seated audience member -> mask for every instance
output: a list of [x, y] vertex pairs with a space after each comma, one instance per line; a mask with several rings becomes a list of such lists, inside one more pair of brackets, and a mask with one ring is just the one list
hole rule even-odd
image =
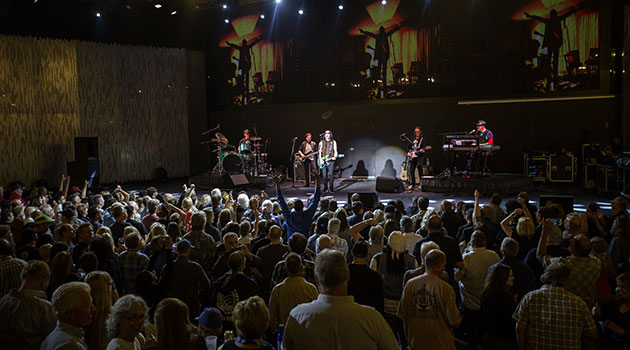
[[0, 239], [0, 297], [8, 294], [11, 290], [16, 289], [21, 285], [21, 274], [22, 270], [26, 264], [23, 260], [17, 259], [12, 256], [12, 250], [9, 242], [4, 239]]
[[51, 300], [57, 316], [58, 320], [56, 327], [44, 340], [41, 346], [41, 350], [73, 349], [78, 350], [87, 350], [89, 349], [84, 340], [82, 328], [90, 324], [92, 320], [92, 316], [95, 310], [90, 293], [90, 287], [87, 283], [81, 282], [70, 282], [62, 285], [54, 291]]
[[564, 286], [569, 280], [571, 273], [571, 269], [564, 261], [555, 261], [548, 265], [540, 280], [544, 284], [540, 289], [530, 292], [522, 299], [512, 317], [517, 323], [517, 339], [520, 349], [530, 348], [537, 349], [581, 349], [584, 338], [593, 341], [596, 337], [596, 326], [587, 304], [579, 297], [568, 291]]
[[[456, 303], [455, 290], [441, 278], [444, 271], [447, 259], [445, 253], [435, 249], [428, 252], [424, 258], [426, 270], [422, 275], [411, 279], [406, 285], [396, 314], [403, 322], [409, 344], [410, 350], [423, 349], [455, 349], [455, 340], [453, 330], [459, 327], [461, 319]], [[419, 304], [417, 300], [423, 300]]]
[[611, 233], [613, 237], [608, 247], [608, 253], [611, 260], [618, 273], [630, 271], [630, 217], [622, 215], [615, 219], [611, 227]]
[[123, 282], [124, 282], [123, 288], [125, 294], [131, 294], [135, 293], [135, 282], [137, 277], [140, 272], [145, 270], [148, 268], [149, 258], [144, 254], [139, 251], [141, 240], [141, 235], [136, 232], [131, 232], [125, 239], [125, 245], [127, 249], [119, 255], [119, 259], [122, 269]]
[[285, 322], [291, 310], [297, 305], [310, 302], [316, 299], [318, 295], [317, 288], [302, 277], [302, 258], [295, 253], [290, 253], [285, 260], [285, 264], [288, 276], [284, 281], [274, 287], [272, 291], [269, 303], [270, 319], [270, 328], [273, 333], [277, 333], [279, 325]]
[[110, 340], [107, 346], [106, 350], [138, 350], [143, 348], [140, 339], [144, 340], [140, 332], [144, 327], [147, 317], [148, 309], [146, 304], [142, 298], [134, 295], [125, 295], [116, 301], [107, 320], [107, 333]]
[[[298, 254], [302, 259], [302, 277], [308, 282], [314, 285], [316, 284], [314, 276], [314, 264], [311, 260], [311, 258], [306, 252], [307, 239], [302, 233], [294, 233], [289, 240], [289, 250], [294, 253]], [[284, 281], [288, 274], [286, 267], [286, 259], [277, 263], [274, 269], [271, 288]]]
[[489, 350], [516, 349], [517, 345], [515, 333], [515, 323], [511, 316], [516, 308], [515, 296], [509, 291], [515, 279], [512, 268], [503, 264], [499, 263], [493, 267], [488, 275], [487, 282], [481, 298], [481, 307], [485, 324], [485, 333], [483, 341], [484, 350]]
[[317, 300], [310, 303], [299, 305], [292, 310], [285, 325], [283, 341], [283, 348], [288, 350], [299, 349], [345, 349], [349, 350], [378, 349], [398, 349], [398, 344], [390, 328], [382, 315], [372, 308], [354, 303], [354, 299], [346, 294], [349, 277], [349, 272], [345, 258], [340, 252], [331, 249], [321, 252], [317, 257], [315, 263], [315, 272], [320, 294]]
[[616, 277], [617, 287], [614, 296], [610, 298], [599, 301], [593, 310], [593, 315], [600, 325], [601, 342], [600, 347], [602, 349], [621, 350], [626, 349], [630, 336], [630, 320], [629, 316], [630, 306], [630, 272], [625, 272]]
[[90, 349], [105, 349], [109, 339], [107, 335], [106, 320], [110, 315], [112, 304], [115, 299], [112, 290], [112, 281], [110, 276], [104, 271], [94, 271], [89, 273], [85, 276], [84, 281], [90, 285], [92, 299], [95, 307], [95, 311], [91, 323], [84, 327], [85, 331], [85, 342]]
[[188, 308], [185, 303], [178, 299], [174, 298], [166, 298], [161, 301], [156, 308], [155, 313], [155, 324], [157, 336], [157, 344], [156, 349], [163, 350], [175, 349], [180, 350], [194, 350], [197, 343], [197, 337], [195, 334], [195, 328], [190, 322]]
[[38, 349], [44, 339], [55, 327], [57, 320], [52, 304], [48, 301], [45, 292], [50, 280], [50, 271], [48, 265], [42, 261], [32, 260], [21, 271], [21, 284], [17, 290], [13, 290], [0, 299], [0, 347], [8, 349]]
[[253, 349], [260, 349], [271, 350], [276, 349], [262, 338], [268, 326], [270, 317], [269, 311], [261, 297], [253, 296], [245, 300], [238, 302], [234, 308], [233, 320], [238, 337], [234, 340], [228, 341], [222, 346], [222, 350]]
[[384, 310], [383, 279], [377, 272], [369, 268], [366, 258], [368, 254], [368, 243], [362, 238], [355, 243], [351, 252], [353, 258], [352, 263], [348, 266], [350, 275], [348, 286], [348, 295], [353, 296], [356, 303], [373, 307], [383, 315]]
[[221, 345], [218, 340], [222, 337], [223, 329], [223, 317], [221, 313], [217, 308], [211, 307], [206, 307], [196, 319], [198, 322], [197, 333], [198, 335], [197, 340], [196, 349], [206, 349], [206, 343], [204, 339], [207, 337], [215, 337], [217, 342], [217, 346]]

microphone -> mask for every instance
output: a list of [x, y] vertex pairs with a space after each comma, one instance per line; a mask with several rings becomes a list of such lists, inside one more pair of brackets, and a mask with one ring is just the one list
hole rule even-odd
[[478, 130], [474, 129], [470, 131], [469, 134], [473, 134]]
[[403, 133], [399, 136], [402, 137], [406, 136], [406, 133]]
[[291, 140], [295, 141], [299, 138], [297, 137], [295, 137]]
[[325, 134], [325, 133], [322, 133], [318, 135], [320, 136], [318, 137], [323, 138]]

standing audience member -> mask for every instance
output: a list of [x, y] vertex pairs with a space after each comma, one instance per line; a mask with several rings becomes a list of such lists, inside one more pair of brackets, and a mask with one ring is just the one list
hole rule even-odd
[[544, 284], [540, 289], [530, 292], [522, 299], [512, 317], [517, 323], [517, 338], [519, 349], [571, 349], [578, 350], [582, 349], [582, 338], [594, 340], [596, 336], [596, 326], [588, 306], [581, 298], [568, 291], [564, 287], [569, 280], [572, 272], [570, 267], [564, 261], [555, 261], [548, 265], [540, 280]]
[[41, 346], [41, 350], [59, 350], [63, 349], [84, 350], [89, 350], [84, 340], [84, 332], [82, 328], [90, 324], [92, 320], [92, 316], [95, 310], [90, 293], [90, 287], [87, 283], [81, 282], [70, 282], [62, 285], [54, 291], [51, 301], [55, 309], [58, 320], [56, 327], [44, 340]]
[[413, 278], [406, 284], [398, 310], [397, 315], [403, 322], [409, 345], [411, 350], [428, 349], [455, 349], [454, 329], [458, 328], [461, 322], [461, 317], [456, 305], [456, 299], [454, 290], [448, 283], [440, 278], [445, 269], [447, 258], [442, 251], [434, 249], [428, 252], [424, 258], [426, 269], [423, 275]]
[[95, 312], [93, 316], [92, 321], [89, 325], [85, 327], [85, 342], [91, 350], [102, 350], [106, 348], [109, 339], [107, 335], [106, 321], [110, 315], [114, 298], [112, 294], [112, 282], [111, 278], [106, 272], [100, 271], [95, 271], [88, 273], [83, 280], [90, 285], [92, 299], [95, 307]]
[[626, 272], [616, 277], [617, 286], [615, 294], [612, 298], [599, 301], [597, 305], [593, 308], [593, 314], [600, 325], [601, 342], [600, 349], [622, 350], [626, 349], [630, 338], [630, 319], [629, 315], [630, 307], [630, 272]]
[[533, 290], [536, 289], [536, 281], [533, 273], [531, 269], [517, 258], [519, 249], [519, 243], [511, 238], [507, 237], [502, 240], [500, 251], [503, 257], [497, 264], [491, 266], [488, 271], [488, 275], [493, 268], [499, 264], [506, 265], [511, 268], [514, 278], [513, 285], [511, 288], [519, 301], [524, 295]]
[[312, 284], [307, 282], [302, 276], [302, 258], [295, 253], [290, 253], [285, 260], [285, 265], [289, 276], [282, 282], [274, 287], [272, 291], [269, 303], [270, 319], [270, 326], [271, 330], [274, 334], [278, 332], [278, 328], [280, 324], [284, 324], [288, 317], [291, 310], [297, 305], [310, 302], [318, 298], [318, 293], [317, 288]]
[[9, 242], [4, 239], [0, 239], [0, 297], [8, 294], [11, 290], [16, 289], [21, 285], [21, 274], [22, 270], [26, 264], [23, 260], [15, 259], [12, 255], [12, 250]]
[[318, 255], [315, 262], [315, 272], [320, 294], [317, 300], [310, 303], [299, 305], [292, 310], [285, 325], [284, 335], [282, 348], [290, 350], [297, 349], [345, 349], [349, 350], [380, 349], [398, 349], [396, 339], [387, 323], [377, 311], [370, 307], [363, 306], [355, 303], [352, 297], [347, 295], [349, 272], [345, 258], [340, 252], [333, 250], [325, 250]]
[[350, 275], [348, 286], [348, 295], [353, 296], [356, 303], [373, 307], [383, 315], [384, 311], [383, 278], [376, 272], [369, 268], [367, 264], [368, 244], [365, 240], [361, 238], [355, 243], [351, 252], [353, 258], [352, 263], [348, 266]]
[[516, 349], [517, 345], [515, 333], [515, 323], [512, 316], [516, 308], [516, 304], [514, 296], [510, 291], [515, 279], [513, 271], [509, 266], [499, 263], [493, 267], [488, 276], [484, 291], [481, 297], [481, 302], [482, 310], [485, 322], [485, 333], [483, 341], [484, 350], [489, 350]]
[[262, 294], [266, 299], [268, 296], [270, 291], [271, 281], [275, 266], [278, 262], [282, 261], [284, 256], [288, 253], [289, 247], [282, 243], [282, 231], [280, 227], [274, 224], [269, 231], [270, 244], [263, 247], [256, 253], [261, 260], [261, 269], [262, 279], [261, 288]]
[[413, 226], [413, 220], [407, 216], [403, 216], [400, 221], [400, 228], [403, 234], [406, 239], [407, 243], [406, 249], [409, 254], [412, 254], [416, 243], [423, 238], [421, 235], [415, 233]]
[[[289, 250], [302, 258], [302, 277], [308, 282], [315, 285], [314, 268], [314, 264], [311, 260], [311, 258], [306, 252], [307, 239], [302, 233], [294, 233], [289, 240]], [[282, 282], [289, 275], [286, 266], [286, 260], [278, 262], [273, 271], [271, 288]]]
[[261, 297], [253, 296], [237, 303], [234, 308], [233, 319], [238, 337], [234, 340], [229, 341], [224, 344], [221, 349], [224, 350], [250, 349], [273, 350], [276, 349], [262, 338], [269, 324], [270, 316], [269, 311]]
[[140, 332], [144, 327], [147, 317], [148, 309], [146, 304], [142, 298], [134, 295], [125, 295], [116, 301], [107, 320], [107, 333], [110, 340], [107, 346], [106, 350], [140, 350], [144, 348], [144, 344], [140, 343], [140, 339], [144, 340]]
[[185, 303], [178, 299], [174, 298], [166, 298], [159, 303], [155, 311], [155, 324], [157, 336], [157, 344], [156, 349], [161, 350], [193, 350], [197, 341], [195, 333], [195, 328], [190, 322], [189, 310]]
[[192, 245], [196, 247], [191, 253], [190, 258], [193, 261], [198, 263], [205, 271], [206, 275], [210, 276], [212, 272], [212, 267], [214, 266], [216, 255], [216, 243], [212, 236], [211, 236], [204, 231], [206, 224], [206, 215], [202, 210], [193, 214], [190, 221], [191, 227], [191, 231], [182, 238], [187, 239]]
[[3, 348], [16, 350], [39, 349], [43, 340], [55, 327], [57, 320], [52, 304], [48, 301], [45, 292], [50, 280], [50, 270], [47, 264], [41, 261], [32, 260], [21, 271], [21, 284], [17, 290], [13, 290], [0, 299], [0, 343]]
[[125, 294], [131, 294], [135, 293], [135, 285], [137, 276], [143, 271], [147, 269], [149, 264], [149, 258], [144, 254], [139, 251], [141, 239], [141, 235], [137, 232], [131, 232], [125, 239], [125, 245], [128, 249], [120, 254], [119, 259], [122, 269], [122, 274], [124, 283], [123, 288]]
[[303, 202], [299, 199], [294, 201], [294, 211], [290, 210], [284, 198], [280, 185], [280, 178], [276, 176], [272, 178], [276, 187], [276, 193], [280, 207], [281, 207], [287, 230], [287, 238], [289, 238], [293, 233], [298, 232], [302, 233], [309, 232], [310, 227], [314, 219], [314, 214], [317, 208], [320, 198], [321, 193], [320, 189], [321, 179], [321, 175], [315, 173], [316, 182], [314, 196], [313, 200], [305, 211]]
[[455, 287], [454, 272], [455, 267], [461, 268], [463, 267], [462, 256], [457, 241], [453, 238], [444, 234], [443, 231], [442, 221], [439, 216], [433, 216], [428, 221], [427, 227], [429, 234], [415, 245], [413, 253], [419, 264], [422, 260], [420, 250], [423, 243], [429, 241], [435, 242], [440, 248], [443, 253], [446, 254], [447, 261], [446, 270], [449, 276], [449, 283]]

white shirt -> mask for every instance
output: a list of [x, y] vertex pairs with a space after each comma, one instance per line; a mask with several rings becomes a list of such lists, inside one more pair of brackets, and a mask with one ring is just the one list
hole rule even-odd
[[364, 350], [381, 349], [394, 350], [399, 349], [398, 343], [385, 319], [374, 308], [354, 303], [354, 298], [350, 296], [333, 296], [320, 294], [317, 300], [309, 303], [296, 306], [290, 313], [285, 328], [282, 349], [337, 350]]
[[500, 259], [496, 253], [485, 248], [481, 247], [479, 248], [473, 248], [473, 251], [464, 255], [463, 260], [464, 268], [459, 270], [455, 274], [455, 278], [459, 283], [464, 306], [473, 310], [481, 310], [481, 296], [483, 292], [489, 267], [497, 263]]
[[141, 350], [141, 345], [138, 339], [136, 338], [135, 337], [134, 342], [130, 342], [121, 338], [113, 338], [108, 344], [106, 350]]

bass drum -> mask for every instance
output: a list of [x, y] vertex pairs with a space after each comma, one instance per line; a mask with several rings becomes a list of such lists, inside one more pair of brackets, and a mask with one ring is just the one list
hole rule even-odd
[[243, 171], [243, 161], [240, 154], [236, 153], [229, 153], [224, 156], [222, 160], [224, 170], [229, 173], [230, 172], [239, 172]]

